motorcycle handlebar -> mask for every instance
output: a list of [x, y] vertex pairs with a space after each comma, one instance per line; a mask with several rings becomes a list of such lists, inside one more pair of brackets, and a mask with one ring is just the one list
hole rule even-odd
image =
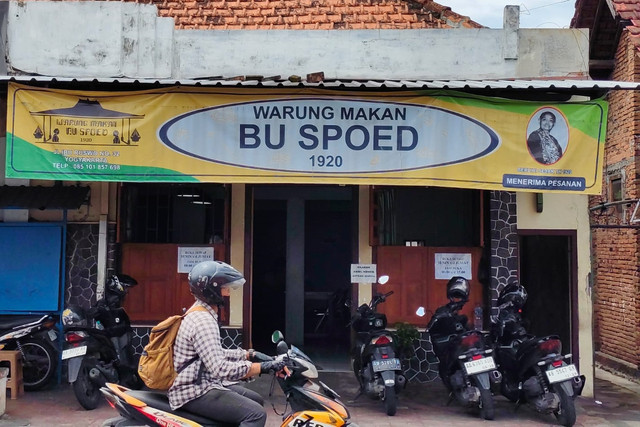
[[466, 301], [460, 301], [458, 302], [450, 302], [443, 306], [439, 307], [429, 321], [426, 327], [427, 331], [438, 321], [443, 318], [457, 316], [457, 312], [463, 307]]
[[394, 291], [387, 292], [389, 293], [374, 296], [370, 304], [371, 307], [374, 308], [380, 303], [385, 301], [387, 297], [391, 296], [394, 292]]

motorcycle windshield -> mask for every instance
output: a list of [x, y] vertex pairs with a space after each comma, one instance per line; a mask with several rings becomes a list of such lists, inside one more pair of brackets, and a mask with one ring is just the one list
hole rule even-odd
[[301, 350], [294, 345], [291, 345], [291, 351], [293, 356], [301, 358], [311, 363], [313, 363], [313, 361]]

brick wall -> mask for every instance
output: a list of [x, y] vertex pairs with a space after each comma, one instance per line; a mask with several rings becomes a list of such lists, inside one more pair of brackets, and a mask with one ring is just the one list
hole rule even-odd
[[[637, 298], [640, 294], [639, 265], [640, 240], [639, 225], [630, 223], [630, 218], [636, 203], [593, 210], [591, 215], [593, 264], [595, 278], [594, 313], [594, 343], [598, 361], [614, 369], [624, 369], [637, 376], [640, 362], [640, 305]], [[640, 148], [640, 98], [636, 91], [613, 91], [607, 96], [610, 103], [605, 151], [602, 195], [590, 198], [591, 207], [613, 201], [609, 186], [610, 180], [619, 177], [623, 183], [623, 199], [636, 199], [640, 196], [636, 176], [638, 170], [636, 153]], [[612, 80], [637, 81], [640, 77], [640, 63], [638, 49], [625, 30], [622, 36], [615, 57], [616, 65], [612, 76]]]
[[638, 361], [638, 326], [636, 313], [638, 285], [637, 263], [638, 255], [638, 247], [637, 230], [629, 229], [595, 229], [592, 235], [593, 246], [596, 250], [595, 268], [596, 274], [596, 299], [595, 312], [596, 322], [595, 345], [596, 350], [636, 365]]

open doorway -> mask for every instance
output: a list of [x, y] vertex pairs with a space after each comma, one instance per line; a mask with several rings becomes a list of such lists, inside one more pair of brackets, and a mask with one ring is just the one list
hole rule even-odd
[[289, 342], [301, 347], [323, 369], [336, 369], [337, 364], [348, 370], [348, 361], [350, 332], [348, 327], [351, 295], [350, 270], [354, 237], [354, 213], [352, 187], [299, 185], [295, 186], [254, 186], [252, 256], [253, 260], [252, 285], [252, 341], [255, 348], [269, 350], [273, 345], [269, 340], [271, 332], [276, 329], [283, 331]]
[[284, 237], [286, 233], [286, 200], [256, 200], [254, 204], [253, 271], [252, 277], [253, 285], [252, 341], [254, 348], [267, 352], [273, 345], [270, 340], [271, 334], [274, 330], [285, 331], [285, 291], [286, 241]]
[[[351, 202], [347, 200], [308, 200], [305, 204], [305, 274], [304, 295], [305, 311], [304, 338], [305, 350], [313, 357], [324, 360], [324, 364], [337, 364], [341, 360], [348, 366], [347, 351], [350, 345], [350, 331], [349, 326], [352, 289], [350, 279], [351, 249]], [[335, 355], [334, 360], [329, 360], [330, 355]]]
[[557, 335], [561, 338], [564, 353], [573, 353], [574, 360], [578, 360], [577, 336], [574, 332], [575, 303], [574, 299], [575, 291], [575, 274], [573, 270], [575, 253], [575, 235], [560, 234], [546, 235], [536, 234], [520, 235], [520, 282], [527, 289], [528, 299], [523, 309], [523, 316], [529, 323], [528, 331], [536, 336]]

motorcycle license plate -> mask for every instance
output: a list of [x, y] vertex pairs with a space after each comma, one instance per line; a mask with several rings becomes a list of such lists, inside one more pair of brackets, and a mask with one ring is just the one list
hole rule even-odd
[[391, 370], [400, 370], [401, 368], [400, 360], [397, 358], [390, 358], [392, 359], [372, 360], [372, 367], [374, 372], [386, 371]]
[[87, 346], [78, 346], [80, 347], [75, 347], [63, 350], [62, 355], [62, 360], [79, 356], [82, 356], [86, 354], [87, 350]]
[[578, 376], [579, 375], [575, 365], [571, 364], [572, 365], [561, 366], [561, 367], [546, 371], [547, 377], [550, 383], [555, 383], [565, 381]]
[[496, 366], [493, 357], [485, 357], [483, 358], [469, 361], [464, 363], [464, 367], [467, 375], [470, 375], [484, 372], [496, 369]]

